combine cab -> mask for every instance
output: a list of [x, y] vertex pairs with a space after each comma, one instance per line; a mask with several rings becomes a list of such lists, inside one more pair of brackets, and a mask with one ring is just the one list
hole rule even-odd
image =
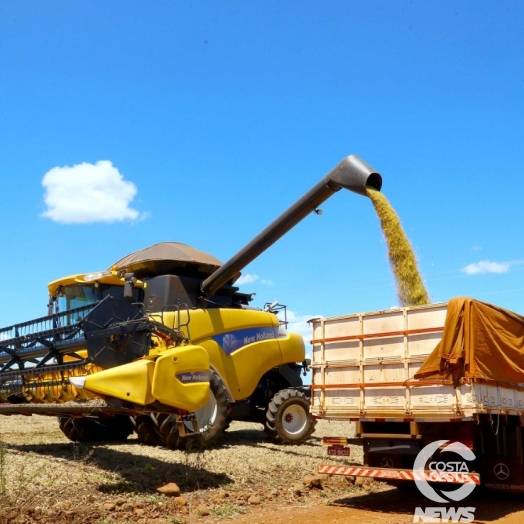
[[234, 285], [244, 267], [342, 186], [363, 195], [367, 184], [380, 189], [381, 177], [357, 157], [350, 155], [305, 195], [225, 264], [210, 255], [185, 245], [171, 242], [157, 244], [131, 254], [114, 263], [107, 271], [72, 276], [51, 282], [48, 316], [0, 330], [0, 414], [37, 414], [57, 416], [61, 430], [72, 441], [124, 440], [135, 430], [142, 443], [176, 448], [195, 444], [209, 446], [216, 442], [231, 420], [260, 422], [271, 440], [288, 444], [300, 444], [307, 440], [315, 428], [309, 411], [310, 389], [301, 382], [309, 366], [302, 337], [287, 331], [286, 308], [273, 302], [260, 309], [250, 306], [251, 295], [242, 293]]

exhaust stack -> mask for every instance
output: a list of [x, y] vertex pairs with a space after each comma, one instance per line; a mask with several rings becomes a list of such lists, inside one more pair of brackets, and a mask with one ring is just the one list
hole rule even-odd
[[383, 177], [356, 155], [351, 155], [345, 158], [313, 187], [241, 250], [206, 279], [201, 285], [201, 298], [205, 299], [212, 296], [245, 267], [303, 219], [336, 192], [343, 188], [365, 196], [367, 185], [380, 191]]

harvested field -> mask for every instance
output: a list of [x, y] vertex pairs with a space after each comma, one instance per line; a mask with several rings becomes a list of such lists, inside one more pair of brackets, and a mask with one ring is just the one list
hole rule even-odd
[[[300, 519], [301, 524], [312, 524], [318, 522], [362, 523], [366, 522], [403, 523], [412, 522], [414, 507], [427, 505], [427, 501], [414, 491], [400, 496], [397, 489], [378, 482], [356, 486], [340, 477], [323, 477], [321, 487], [315, 487], [313, 479], [304, 478], [314, 473], [321, 462], [346, 463], [342, 458], [328, 458], [320, 440], [323, 435], [351, 435], [351, 427], [346, 423], [320, 421], [311, 442], [301, 446], [278, 446], [267, 441], [260, 425], [234, 422], [216, 449], [191, 453], [141, 445], [135, 438], [116, 444], [79, 444], [70, 442], [62, 435], [54, 418], [13, 416], [0, 418], [0, 434], [3, 445], [0, 452], [0, 523], [43, 523], [114, 524], [121, 523], [168, 524], [224, 522], [282, 524]], [[513, 499], [505, 500], [504, 505], [497, 504], [497, 499], [490, 496], [468, 501], [468, 505], [477, 506], [476, 521], [491, 522], [501, 517], [504, 522], [521, 522], [524, 517], [524, 504]], [[156, 492], [157, 488], [172, 481], [181, 488], [181, 496], [171, 498]], [[361, 462], [361, 448], [353, 445], [351, 462]]]

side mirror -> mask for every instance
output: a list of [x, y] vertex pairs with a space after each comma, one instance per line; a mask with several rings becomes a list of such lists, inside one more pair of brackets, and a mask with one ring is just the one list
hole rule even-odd
[[125, 281], [124, 286], [124, 298], [126, 301], [133, 302], [134, 300], [134, 290], [135, 284], [137, 280], [133, 273], [126, 273], [124, 276]]

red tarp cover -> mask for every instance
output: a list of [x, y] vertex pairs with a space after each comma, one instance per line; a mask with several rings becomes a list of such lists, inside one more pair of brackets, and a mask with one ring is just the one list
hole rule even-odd
[[458, 297], [449, 301], [442, 339], [425, 361], [419, 371], [415, 374], [415, 378], [437, 378], [458, 381], [461, 377], [524, 385], [524, 317], [499, 307], [470, 298]]

